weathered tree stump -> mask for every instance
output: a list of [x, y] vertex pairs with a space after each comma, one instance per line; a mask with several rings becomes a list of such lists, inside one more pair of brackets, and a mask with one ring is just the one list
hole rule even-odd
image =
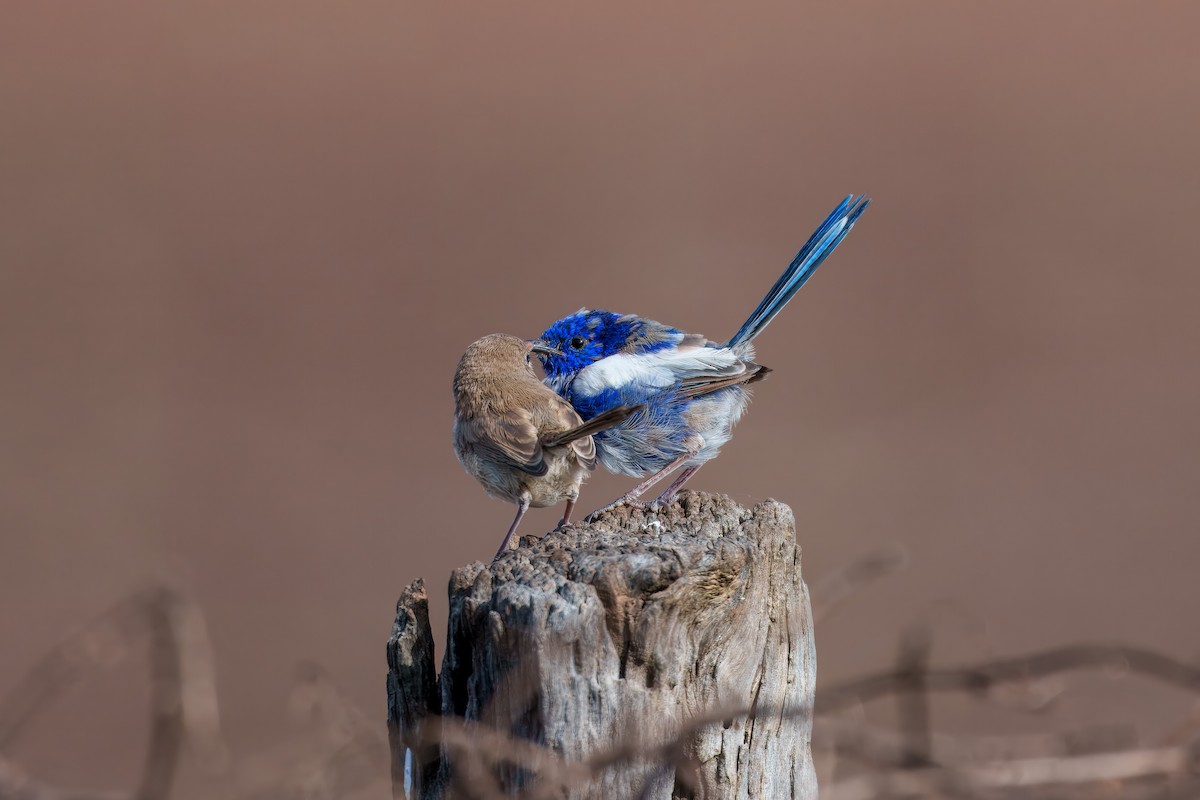
[[539, 539], [528, 537], [493, 565], [477, 563], [455, 570], [451, 578], [448, 641], [440, 675], [434, 678], [433, 647], [423, 584], [416, 582], [401, 596], [389, 649], [388, 695], [398, 796], [403, 796], [404, 746], [413, 747], [412, 774], [418, 798], [515, 796], [589, 798], [816, 798], [816, 787], [809, 746], [816, 669], [811, 617], [790, 508], [769, 500], [748, 511], [722, 496], [687, 492], [661, 513], [619, 507], [594, 522], [570, 526]]

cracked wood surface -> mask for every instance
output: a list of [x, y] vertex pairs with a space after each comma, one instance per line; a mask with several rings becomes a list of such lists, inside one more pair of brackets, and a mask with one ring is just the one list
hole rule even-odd
[[[791, 510], [769, 499], [748, 511], [725, 497], [685, 491], [676, 503], [658, 513], [620, 506], [599, 518], [536, 538], [527, 536], [495, 564], [477, 563], [455, 570], [451, 577], [448, 643], [438, 680], [433, 680], [433, 651], [423, 584], [416, 582], [401, 596], [389, 649], [389, 720], [396, 742], [418, 745], [429, 714], [475, 721], [508, 735], [546, 745], [565, 758], [568, 792], [548, 795], [575, 798], [816, 798], [816, 785], [809, 748], [815, 669], [811, 614]], [[550, 769], [492, 768], [502, 754], [478, 736], [480, 753], [468, 754], [447, 745], [414, 750], [422, 798], [454, 796], [452, 780], [483, 780], [508, 795], [547, 787]], [[715, 713], [729, 717], [679, 734], [692, 721]]]

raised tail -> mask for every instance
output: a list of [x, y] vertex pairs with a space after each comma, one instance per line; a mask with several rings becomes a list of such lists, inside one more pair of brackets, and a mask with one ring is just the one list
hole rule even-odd
[[754, 311], [726, 345], [732, 347], [751, 341], [761, 332], [782, 309], [849, 232], [855, 222], [870, 202], [865, 196], [850, 195], [833, 211], [811, 236]]
[[554, 435], [543, 440], [542, 445], [549, 447], [562, 445], [608, 429], [622, 422], [633, 414], [645, 408], [644, 404], [618, 406], [599, 414], [581, 425]]

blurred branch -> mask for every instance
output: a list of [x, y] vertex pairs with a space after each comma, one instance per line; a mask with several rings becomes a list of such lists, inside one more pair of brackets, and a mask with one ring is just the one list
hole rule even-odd
[[[934, 668], [925, 672], [922, 690], [931, 692], [960, 691], [983, 694], [1000, 684], [1025, 681], [1067, 671], [1121, 667], [1131, 672], [1192, 692], [1200, 692], [1200, 669], [1149, 649], [1119, 644], [1081, 644], [1055, 648], [1021, 657], [997, 659], [957, 668]], [[890, 671], [850, 681], [817, 693], [816, 714], [827, 714], [842, 708], [888, 695], [914, 691], [910, 676], [903, 671]]]
[[0, 800], [130, 800], [129, 794], [114, 792], [91, 792], [60, 789], [34, 780], [14, 765], [0, 758]]
[[[825, 788], [821, 797], [848, 800], [922, 796], [986, 796], [997, 791], [1027, 792], [1036, 797], [1048, 786], [1093, 785], [1158, 777], [1193, 782], [1198, 760], [1195, 746], [1080, 754], [1078, 750], [1126, 747], [1131, 740], [1131, 729], [1123, 727], [1053, 735], [1043, 734], [970, 740], [930, 733], [931, 751], [955, 766], [910, 768], [911, 740], [905, 735], [827, 720], [818, 727], [813, 739], [814, 749], [844, 752], [884, 770], [844, 780]], [[505, 797], [497, 772], [507, 763], [531, 774], [522, 800], [557, 798], [599, 779], [605, 769], [634, 760], [658, 766], [649, 770], [643, 794], [672, 769], [685, 785], [694, 774], [694, 760], [686, 755], [686, 744], [704, 727], [737, 718], [755, 716], [747, 710], [701, 714], [678, 729], [669, 739], [656, 743], [642, 742], [634, 732], [613, 748], [585, 762], [572, 762], [550, 749], [474, 722], [439, 717], [423, 729], [423, 735], [440, 742], [453, 763], [452, 796], [496, 800]], [[757, 714], [791, 718], [804, 715], [803, 709], [762, 709]]]
[[[931, 733], [931, 761], [948, 766], [959, 766], [1042, 757], [1062, 757], [1099, 754], [1131, 749], [1136, 745], [1136, 736], [1132, 725], [1111, 725], [1066, 732], [974, 737]], [[906, 741], [902, 734], [869, 726], [861, 722], [828, 717], [820, 719], [814, 728], [812, 744], [814, 750], [838, 753], [874, 767], [898, 769], [904, 764]]]
[[[149, 638], [151, 693], [149, 745], [135, 800], [165, 800], [169, 795], [185, 739], [194, 742], [209, 767], [223, 762], [224, 748], [220, 733], [212, 654], [201, 609], [183, 593], [167, 585], [157, 585], [131, 595], [81, 629], [65, 637], [35, 665], [0, 704], [0, 751], [10, 751], [33, 719], [46, 706], [98, 666], [107, 668], [122, 662], [137, 639]], [[46, 798], [91, 797], [103, 795], [71, 794], [27, 779], [10, 792], [14, 797]], [[17, 774], [14, 767], [0, 774], [1, 781]], [[0, 788], [9, 793], [9, 787], [0, 781]]]
[[1161, 738], [1160, 744], [1165, 746], [1181, 744], [1200, 735], [1200, 702], [1196, 702], [1192, 707], [1187, 715], [1169, 729]]
[[173, 633], [171, 612], [174, 598], [169, 590], [160, 588], [149, 597], [143, 609], [148, 618], [150, 634], [151, 703], [149, 743], [138, 790], [135, 795], [135, 800], [164, 800], [169, 796], [184, 737], [184, 710], [180, 646]]
[[1091, 784], [1128, 781], [1155, 777], [1194, 776], [1197, 755], [1191, 748], [1169, 748], [1061, 758], [1032, 758], [964, 768], [946, 769], [940, 768], [894, 771], [851, 778], [830, 786], [821, 793], [824, 800], [876, 800], [880, 798], [936, 795], [943, 792], [978, 793], [1000, 790], [1030, 790], [1054, 785]]
[[123, 661], [127, 654], [129, 643], [145, 631], [144, 611], [147, 593], [142, 592], [125, 599], [80, 629], [65, 637], [35, 664], [0, 703], [0, 752], [10, 752], [32, 719], [57, 696], [76, 683], [94, 667], [110, 667]]
[[910, 562], [908, 551], [899, 544], [889, 544], [866, 553], [842, 568], [814, 583], [811, 594], [813, 621], [823, 620], [845, 601], [873, 582], [907, 568]]
[[[453, 765], [452, 788], [483, 800], [505, 797], [495, 773], [507, 763], [536, 775], [523, 797], [529, 800], [561, 797], [563, 793], [584, 787], [608, 769], [632, 762], [658, 763], [691, 773], [691, 762], [684, 754], [684, 745], [705, 727], [737, 718], [752, 718], [748, 709], [713, 712], [697, 716], [678, 728], [675, 734], [659, 742], [647, 742], [632, 731], [619, 743], [583, 762], [571, 761], [549, 748], [508, 734], [483, 724], [460, 719], [437, 717], [428, 719], [418, 734], [424, 741], [417, 744], [441, 744]], [[758, 715], [785, 719], [803, 716], [806, 709], [763, 709]]]
[[932, 765], [932, 745], [930, 723], [929, 701], [925, 686], [925, 678], [932, 649], [932, 639], [929, 629], [923, 625], [916, 625], [908, 630], [901, 639], [897, 664], [897, 674], [903, 682], [905, 690], [896, 694], [899, 725], [904, 744], [901, 766], [911, 768]]

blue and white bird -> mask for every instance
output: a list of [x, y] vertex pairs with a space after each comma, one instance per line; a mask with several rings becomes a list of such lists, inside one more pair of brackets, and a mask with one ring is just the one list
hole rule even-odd
[[584, 421], [621, 405], [641, 405], [645, 408], [594, 437], [598, 458], [609, 471], [646, 479], [602, 511], [624, 503], [636, 504], [640, 496], [674, 470], [684, 468], [675, 481], [658, 497], [655, 506], [667, 505], [702, 465], [716, 456], [750, 401], [748, 385], [765, 377], [769, 369], [755, 362], [753, 342], [849, 232], [870, 201], [850, 195], [822, 223], [739, 330], [723, 344], [639, 316], [585, 308], [552, 324], [539, 338], [546, 347], [538, 354], [546, 373], [545, 383], [570, 402]]

